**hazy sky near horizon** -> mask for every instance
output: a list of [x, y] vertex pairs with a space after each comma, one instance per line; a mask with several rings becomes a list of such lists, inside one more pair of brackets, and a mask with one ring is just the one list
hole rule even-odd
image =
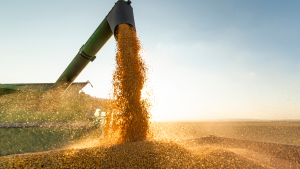
[[[300, 119], [300, 7], [300, 1], [258, 0], [245, 1], [235, 0], [188, 0], [184, 1], [174, 0], [158, 1], [132, 0], [137, 31], [145, 50], [145, 57], [151, 69], [149, 86], [153, 88], [156, 101], [152, 114], [154, 119], [166, 121], [195, 121], [211, 119], [267, 119], [271, 120], [288, 119]], [[69, 0], [59, 1], [17, 0], [15, 1], [0, 1], [0, 57], [0, 83], [54, 83], [113, 6], [116, 0]], [[114, 69], [114, 62], [116, 41], [112, 37], [98, 54], [96, 60], [88, 65], [75, 81], [84, 82], [89, 80], [95, 88], [87, 87], [83, 90], [93, 96], [106, 98], [111, 87], [112, 73]]]

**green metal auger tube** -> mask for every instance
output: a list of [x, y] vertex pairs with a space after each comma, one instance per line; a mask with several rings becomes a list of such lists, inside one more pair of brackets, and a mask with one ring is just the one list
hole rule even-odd
[[131, 5], [130, 7], [131, 2], [130, 0], [126, 1], [122, 0], [118, 0], [114, 6], [84, 45], [82, 46], [77, 54], [52, 87], [47, 91], [43, 95], [40, 100], [38, 108], [41, 111], [46, 111], [53, 112], [57, 111], [59, 103], [59, 97], [71, 86], [74, 81], [82, 71], [90, 62], [95, 60], [96, 56], [95, 56], [101, 49], [116, 31], [118, 25], [121, 24], [126, 23], [135, 27], [133, 12]]
[[108, 14], [94, 32], [84, 45], [80, 49], [78, 53], [71, 62], [65, 70], [57, 80], [51, 89], [51, 90], [62, 91], [58, 93], [61, 93], [68, 89], [68, 88], [82, 71], [89, 63], [95, 60], [96, 55], [116, 31], [118, 25], [125, 23], [129, 24], [135, 27], [134, 17], [133, 14], [133, 10], [131, 6], [131, 0], [126, 1], [122, 0], [118, 0], [114, 6]]

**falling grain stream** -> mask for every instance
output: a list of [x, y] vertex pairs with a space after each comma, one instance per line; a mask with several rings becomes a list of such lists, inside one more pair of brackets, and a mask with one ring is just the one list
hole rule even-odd
[[118, 138], [118, 143], [123, 143], [135, 141], [142, 141], [147, 139], [149, 124], [149, 102], [141, 97], [142, 91], [147, 79], [147, 67], [141, 55], [140, 56], [141, 45], [135, 31], [135, 28], [126, 24], [118, 25], [117, 36], [116, 69], [113, 75], [113, 92], [111, 102], [107, 103], [108, 110], [105, 128], [107, 135], [112, 135]]

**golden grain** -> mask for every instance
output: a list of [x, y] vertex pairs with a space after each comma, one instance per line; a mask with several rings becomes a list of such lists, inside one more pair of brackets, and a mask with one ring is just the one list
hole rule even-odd
[[149, 126], [149, 111], [150, 103], [145, 99], [141, 99], [141, 93], [147, 79], [146, 75], [148, 69], [141, 55], [140, 56], [141, 45], [136, 33], [135, 28], [127, 24], [122, 24], [118, 26], [117, 33], [116, 69], [114, 73], [112, 82], [113, 86], [113, 91], [111, 101], [107, 103], [108, 112], [107, 113], [107, 117], [105, 125], [106, 137], [114, 137], [118, 143], [122, 143], [136, 141], [142, 141], [147, 139], [147, 137]]
[[171, 142], [144, 141], [140, 142], [134, 142], [122, 144], [81, 149], [72, 149], [30, 154], [4, 156], [6, 157], [0, 157], [0, 168], [254, 168], [263, 168], [262, 166], [246, 159], [231, 152], [218, 148], [209, 147], [202, 151], [197, 153], [193, 153], [181, 146]]

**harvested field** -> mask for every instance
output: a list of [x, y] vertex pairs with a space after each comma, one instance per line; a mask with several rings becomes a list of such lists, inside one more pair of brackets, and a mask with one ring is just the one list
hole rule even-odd
[[244, 121], [236, 122], [231, 122], [159, 122], [154, 124], [156, 130], [162, 134], [167, 137], [179, 140], [191, 139], [205, 137], [212, 135], [220, 137], [231, 138], [264, 142], [294, 145], [300, 145], [300, 134], [299, 136], [300, 128], [300, 122], [296, 121], [260, 121], [242, 122]]

